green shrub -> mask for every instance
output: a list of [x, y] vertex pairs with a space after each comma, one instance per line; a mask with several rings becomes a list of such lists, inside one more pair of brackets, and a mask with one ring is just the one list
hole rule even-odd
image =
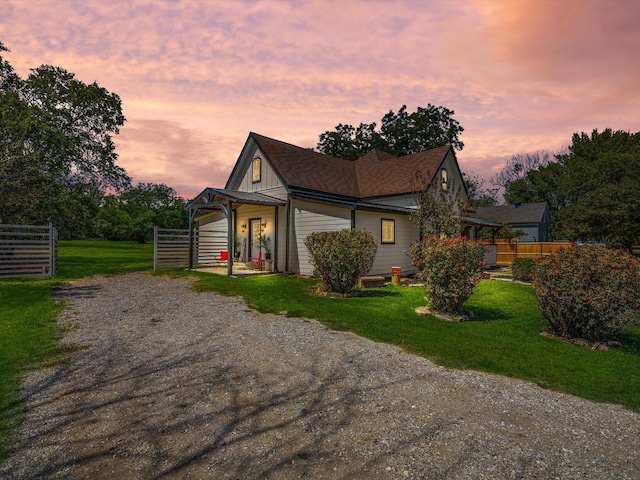
[[550, 323], [550, 329], [556, 334], [564, 337], [594, 340], [605, 340], [612, 334], [630, 324], [637, 323], [640, 310], [640, 266], [637, 259], [622, 251], [592, 246], [579, 247], [575, 246], [558, 251], [550, 256], [539, 259], [533, 273], [532, 284], [537, 295], [539, 306]]
[[434, 236], [416, 243], [411, 246], [410, 252], [412, 264], [418, 268], [417, 278], [423, 282], [431, 308], [438, 312], [452, 314], [460, 313], [463, 305], [469, 298], [473, 292], [474, 287], [484, 276], [483, 272], [485, 265], [484, 258], [486, 249], [484, 245], [469, 240], [463, 237], [458, 237], [443, 239]]
[[514, 280], [523, 281], [531, 281], [532, 272], [535, 268], [536, 264], [535, 258], [528, 258], [518, 257], [513, 260], [512, 266], [512, 273]]
[[313, 232], [305, 238], [304, 243], [309, 252], [311, 261], [315, 269], [315, 276], [320, 278], [326, 290], [330, 292], [341, 293], [346, 293], [352, 290], [358, 282], [359, 277], [366, 274], [373, 265], [377, 250], [377, 242], [371, 234], [365, 231], [344, 229], [339, 231], [327, 232]]

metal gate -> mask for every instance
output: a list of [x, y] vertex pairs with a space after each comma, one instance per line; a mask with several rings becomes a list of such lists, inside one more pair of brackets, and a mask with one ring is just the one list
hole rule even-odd
[[52, 224], [42, 226], [4, 224], [0, 226], [0, 278], [12, 278], [46, 276], [51, 277], [57, 273], [57, 247], [58, 233]]

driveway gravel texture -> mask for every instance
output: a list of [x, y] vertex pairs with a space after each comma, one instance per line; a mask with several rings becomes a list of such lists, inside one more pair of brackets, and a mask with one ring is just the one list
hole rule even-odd
[[599, 404], [541, 388], [532, 383], [479, 372], [451, 370], [392, 346], [376, 343], [347, 332], [334, 331], [313, 320], [254, 312], [241, 299], [193, 291], [191, 278], [176, 279], [139, 273], [74, 281], [56, 294], [68, 304], [59, 321], [77, 324], [64, 341], [88, 346], [67, 364], [27, 375], [22, 386], [27, 412], [14, 453], [0, 467], [0, 479], [174, 479], [405, 479], [640, 479], [640, 416], [619, 406]]

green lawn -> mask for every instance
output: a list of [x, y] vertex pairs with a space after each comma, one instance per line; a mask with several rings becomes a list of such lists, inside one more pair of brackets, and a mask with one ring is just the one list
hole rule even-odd
[[[497, 281], [483, 281], [465, 307], [476, 312], [477, 320], [463, 323], [449, 323], [430, 317], [418, 317], [413, 310], [425, 303], [423, 290], [418, 287], [388, 287], [366, 290], [361, 297], [345, 298], [320, 297], [310, 294], [316, 284], [314, 280], [288, 276], [263, 276], [240, 279], [201, 273], [169, 272], [171, 276], [196, 275], [201, 279], [194, 285], [196, 289], [244, 297], [249, 306], [263, 312], [286, 312], [291, 316], [316, 318], [331, 328], [351, 331], [374, 340], [399, 345], [406, 350], [426, 357], [439, 364], [454, 368], [481, 370], [533, 381], [543, 386], [597, 401], [620, 404], [640, 412], [640, 327], [633, 327], [621, 335], [622, 348], [601, 352], [563, 343], [539, 334], [546, 324], [537, 306], [533, 290], [528, 286]], [[30, 370], [61, 362], [68, 358], [69, 349], [58, 342], [65, 331], [55, 320], [64, 305], [51, 299], [53, 290], [61, 282], [99, 274], [113, 274], [152, 269], [152, 246], [127, 243], [84, 241], [61, 241], [59, 245], [59, 269], [57, 278], [52, 280], [0, 280], [0, 460], [8, 454], [12, 439], [24, 413], [19, 397], [19, 379]]]

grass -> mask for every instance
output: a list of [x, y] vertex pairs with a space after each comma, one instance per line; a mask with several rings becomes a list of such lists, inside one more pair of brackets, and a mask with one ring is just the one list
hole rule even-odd
[[0, 461], [9, 454], [17, 429], [24, 417], [24, 407], [19, 394], [20, 381], [23, 375], [32, 370], [55, 365], [68, 360], [70, 353], [77, 348], [59, 342], [68, 326], [58, 324], [56, 320], [64, 305], [52, 297], [53, 290], [63, 281], [82, 278], [97, 274], [115, 274], [138, 270], [151, 270], [153, 265], [152, 246], [126, 243], [84, 241], [60, 241], [58, 258], [59, 268], [57, 277], [53, 279], [38, 279], [0, 280]]
[[[310, 294], [316, 285], [314, 280], [289, 276], [262, 276], [240, 279], [201, 273], [173, 271], [170, 276], [197, 275], [200, 279], [194, 286], [199, 290], [244, 297], [249, 306], [263, 312], [279, 313], [285, 311], [291, 316], [316, 318], [332, 329], [352, 331], [373, 340], [398, 345], [410, 352], [424, 356], [443, 366], [484, 371], [532, 381], [542, 386], [599, 402], [616, 403], [640, 412], [640, 326], [629, 328], [620, 338], [624, 346], [604, 352], [594, 351], [541, 336], [540, 331], [547, 325], [537, 306], [533, 290], [529, 286], [496, 281], [483, 281], [465, 307], [477, 313], [477, 321], [451, 324], [431, 317], [417, 317], [414, 308], [425, 304], [423, 289], [416, 287], [388, 287], [366, 290], [361, 297], [345, 298], [320, 297]], [[58, 277], [51, 280], [0, 280], [0, 461], [8, 455], [17, 427], [24, 417], [24, 407], [19, 398], [19, 381], [27, 371], [67, 361], [71, 348], [60, 343], [65, 328], [55, 321], [64, 304], [51, 299], [54, 289], [62, 282], [99, 274], [115, 274], [152, 269], [152, 245], [87, 241], [60, 241]]]

